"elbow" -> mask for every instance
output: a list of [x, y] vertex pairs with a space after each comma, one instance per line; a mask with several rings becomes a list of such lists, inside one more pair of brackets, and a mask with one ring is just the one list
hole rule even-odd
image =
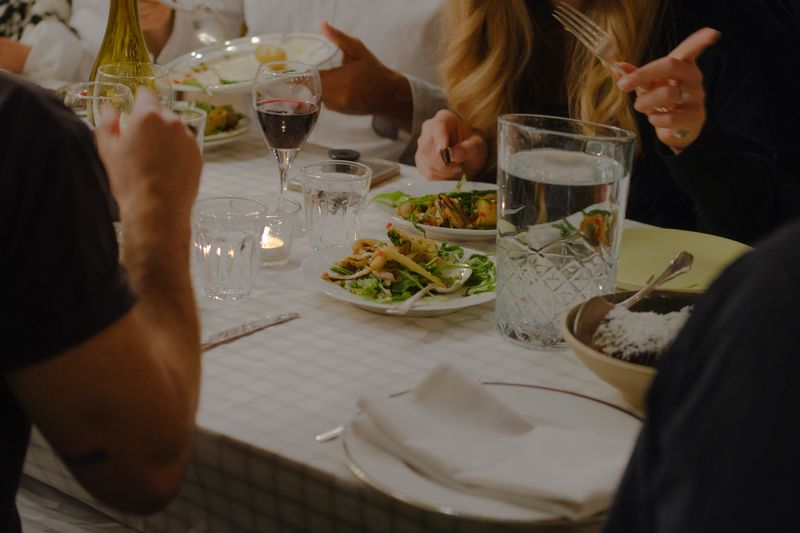
[[142, 515], [152, 514], [166, 507], [178, 493], [182, 485], [185, 471], [185, 460], [179, 464], [170, 465], [152, 468], [145, 472], [126, 495], [118, 501], [116, 507], [123, 512]]
[[118, 511], [131, 514], [142, 515], [152, 514], [162, 509], [176, 496], [182, 485], [189, 455], [190, 445], [170, 459], [156, 462], [129, 460], [108, 464], [100, 468], [93, 467], [73, 468], [73, 471], [88, 491], [101, 502]]

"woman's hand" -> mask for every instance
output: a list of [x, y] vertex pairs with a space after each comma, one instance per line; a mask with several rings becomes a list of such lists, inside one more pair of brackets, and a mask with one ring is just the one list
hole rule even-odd
[[637, 69], [629, 65], [620, 65], [630, 73], [618, 80], [618, 87], [625, 92], [636, 90], [637, 96], [633, 106], [636, 110], [647, 115], [649, 121], [655, 128], [658, 139], [677, 153], [689, 146], [700, 134], [706, 119], [705, 96], [702, 81], [702, 74], [695, 61], [706, 48], [716, 42], [720, 36], [720, 32], [710, 28], [702, 28], [685, 39], [667, 56], [651, 62]]
[[[440, 110], [435, 116], [423, 123], [415, 157], [416, 166], [422, 175], [431, 180], [458, 179], [463, 173], [470, 177], [475, 175], [483, 169], [488, 158], [488, 147], [485, 139], [482, 134], [470, 128], [469, 125], [449, 110]], [[451, 148], [452, 162], [446, 166], [440, 153], [447, 148]]]

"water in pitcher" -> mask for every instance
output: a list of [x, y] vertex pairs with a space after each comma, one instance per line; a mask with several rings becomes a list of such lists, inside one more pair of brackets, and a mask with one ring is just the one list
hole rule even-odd
[[511, 340], [527, 345], [552, 346], [560, 343], [559, 321], [563, 312], [586, 298], [613, 290], [624, 206], [629, 180], [621, 165], [613, 159], [584, 152], [542, 148], [513, 154], [500, 164], [500, 214], [497, 245], [498, 271], [496, 314], [498, 329]]

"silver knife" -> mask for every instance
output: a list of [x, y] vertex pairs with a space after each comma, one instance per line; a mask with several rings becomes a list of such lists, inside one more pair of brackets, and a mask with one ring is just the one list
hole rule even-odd
[[250, 334], [273, 325], [279, 324], [299, 318], [299, 314], [293, 312], [274, 315], [270, 315], [211, 335], [206, 341], [201, 344], [201, 349], [205, 351], [224, 343]]

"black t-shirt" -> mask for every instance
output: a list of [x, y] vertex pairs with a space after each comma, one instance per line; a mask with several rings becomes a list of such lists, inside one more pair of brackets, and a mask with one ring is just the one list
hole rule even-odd
[[800, 477], [800, 364], [798, 336], [798, 303], [800, 299], [800, 219], [761, 244], [723, 273], [697, 305], [685, 327], [662, 362], [647, 399], [647, 417], [603, 532], [607, 533], [777, 533], [797, 531], [798, 481]]
[[5, 377], [10, 372], [45, 360], [81, 343], [117, 320], [128, 311], [134, 300], [124, 271], [117, 261], [118, 251], [112, 225], [111, 204], [106, 175], [97, 153], [91, 132], [81, 121], [44, 90], [0, 72], [0, 249], [2, 253], [0, 264], [3, 304], [0, 308], [0, 476], [0, 531], [18, 531], [19, 525], [14, 500], [30, 432], [30, 423], [11, 395]]

